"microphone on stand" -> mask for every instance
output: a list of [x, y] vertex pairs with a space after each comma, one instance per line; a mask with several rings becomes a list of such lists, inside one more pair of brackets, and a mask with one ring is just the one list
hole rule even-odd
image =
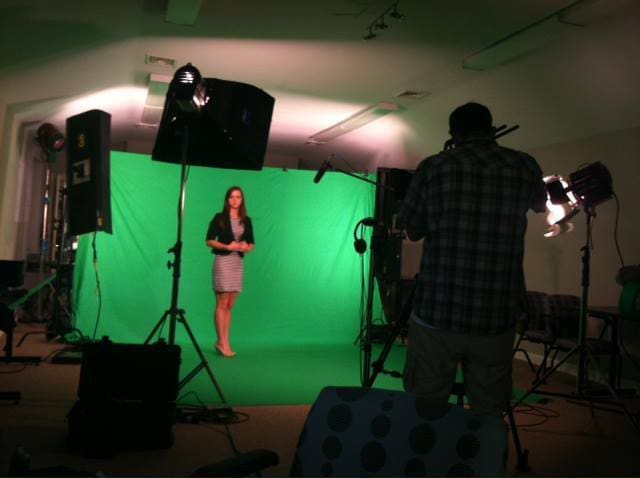
[[314, 183], [318, 184], [328, 169], [332, 169], [332, 165], [328, 159], [323, 162], [313, 180]]

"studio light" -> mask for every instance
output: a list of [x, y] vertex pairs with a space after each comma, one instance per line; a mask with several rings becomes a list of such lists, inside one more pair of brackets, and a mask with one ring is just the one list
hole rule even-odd
[[46, 153], [50, 154], [61, 151], [65, 145], [65, 137], [52, 123], [43, 123], [38, 129], [36, 135], [36, 139], [39, 144]]
[[393, 9], [389, 15], [391, 17], [398, 21], [403, 21], [405, 18], [404, 14], [403, 14], [397, 10], [397, 4], [398, 3], [394, 4]]
[[369, 26], [368, 33], [363, 36], [364, 41], [365, 40], [369, 40], [374, 39], [377, 35], [373, 32], [373, 28]]
[[[613, 195], [612, 178], [607, 168], [601, 162], [596, 162], [587, 165], [570, 174], [567, 180], [557, 175], [545, 178], [548, 199], [547, 206], [550, 212], [548, 219], [550, 230], [544, 235], [548, 238], [573, 229], [568, 221], [584, 209], [588, 214], [592, 208], [610, 199]], [[568, 211], [564, 208], [568, 205]]]
[[180, 110], [187, 113], [199, 112], [206, 103], [208, 99], [206, 96], [206, 87], [202, 77], [198, 69], [190, 63], [179, 68], [176, 72], [172, 81], [171, 87], [173, 88], [173, 97]]
[[547, 184], [547, 190], [551, 199], [554, 204], [570, 203], [571, 199], [568, 193], [572, 192], [576, 201], [582, 205], [589, 207], [595, 206], [610, 199], [613, 195], [612, 180], [611, 176], [607, 168], [601, 162], [595, 162], [577, 170], [569, 175], [569, 181], [567, 186], [562, 185], [561, 181], [555, 181]]
[[384, 17], [380, 17], [375, 25], [376, 29], [381, 30], [383, 30], [389, 28], [389, 25], [384, 21]]

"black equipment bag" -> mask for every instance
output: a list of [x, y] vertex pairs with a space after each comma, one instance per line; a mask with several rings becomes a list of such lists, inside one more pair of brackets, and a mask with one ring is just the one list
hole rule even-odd
[[124, 449], [143, 449], [166, 448], [172, 446], [176, 411], [175, 401], [178, 393], [180, 358], [180, 348], [176, 345], [170, 345], [162, 340], [154, 344], [115, 344], [107, 338], [83, 345], [83, 355], [78, 392], [79, 399], [67, 416], [69, 424], [69, 436], [71, 443], [80, 446], [87, 455], [104, 457], [113, 455], [116, 451]]

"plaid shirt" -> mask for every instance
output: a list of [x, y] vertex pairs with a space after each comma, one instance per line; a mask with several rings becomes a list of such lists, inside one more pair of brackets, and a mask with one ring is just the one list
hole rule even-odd
[[513, 326], [524, 305], [525, 289], [523, 268], [524, 240], [527, 223], [526, 214], [530, 208], [539, 213], [545, 210], [546, 192], [541, 170], [534, 158], [524, 153], [499, 146], [493, 139], [474, 139], [425, 159], [417, 168], [397, 218], [406, 228], [424, 239], [422, 262], [413, 304], [413, 316], [427, 326], [463, 334], [486, 335], [503, 333]]

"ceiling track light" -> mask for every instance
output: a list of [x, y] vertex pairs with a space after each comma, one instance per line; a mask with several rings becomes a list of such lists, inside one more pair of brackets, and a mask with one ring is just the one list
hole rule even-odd
[[403, 21], [405, 17], [402, 13], [398, 11], [399, 0], [397, 0], [392, 4], [383, 12], [379, 15], [370, 23], [366, 29], [367, 33], [363, 37], [364, 40], [370, 40], [376, 38], [377, 35], [374, 32], [374, 30], [384, 30], [389, 28], [389, 24], [385, 23], [385, 16], [388, 16], [398, 21]]
[[381, 30], [386, 29], [390, 26], [384, 21], [384, 17], [380, 17], [376, 23], [375, 25], [376, 29]]
[[374, 39], [377, 35], [373, 32], [373, 28], [369, 26], [368, 33], [363, 36], [364, 41], [365, 40], [369, 40]]
[[397, 10], [397, 3], [393, 5], [393, 9], [389, 14], [390, 17], [398, 21], [404, 21], [405, 17], [402, 13]]

